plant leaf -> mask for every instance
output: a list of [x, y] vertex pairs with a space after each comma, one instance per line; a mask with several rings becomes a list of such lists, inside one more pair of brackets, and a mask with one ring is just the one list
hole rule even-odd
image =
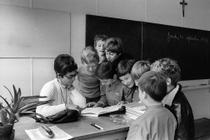
[[7, 113], [8, 113], [10, 117], [9, 116], [9, 121], [10, 123], [14, 123], [16, 119], [15, 113], [14, 113], [13, 109], [8, 102], [4, 97], [0, 95], [0, 99], [1, 97], [7, 105], [7, 106], [9, 109], [8, 111], [8, 109], [4, 107]]
[[7, 105], [11, 112], [14, 113], [14, 112], [11, 106], [7, 100], [2, 96], [0, 94], [0, 96], [4, 101]]
[[18, 96], [19, 92], [17, 92], [16, 87], [13, 85], [14, 98], [14, 102], [13, 106], [15, 107], [17, 102], [18, 102], [18, 98], [19, 94]]
[[10, 90], [4, 85], [3, 87], [8, 91], [11, 96], [12, 103], [14, 100], [14, 98]]

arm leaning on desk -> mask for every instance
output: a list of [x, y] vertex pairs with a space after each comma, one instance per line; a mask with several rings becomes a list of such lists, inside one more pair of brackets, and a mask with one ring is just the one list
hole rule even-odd
[[[63, 130], [67, 133], [74, 137], [73, 138], [72, 140], [84, 140], [82, 139], [89, 140], [125, 140], [127, 135], [128, 129], [129, 129], [128, 125], [122, 125], [116, 124], [111, 121], [109, 117], [81, 117], [80, 121], [75, 122], [59, 124], [49, 124], [49, 126], [55, 125]], [[25, 132], [26, 129], [33, 129], [37, 128], [41, 125], [40, 123], [36, 123], [33, 119], [25, 117], [21, 117], [19, 122], [16, 123], [14, 129], [15, 127], [15, 140], [31, 140]], [[100, 130], [90, 125], [92, 123], [94, 123], [99, 125], [104, 128], [102, 129], [104, 130]]]

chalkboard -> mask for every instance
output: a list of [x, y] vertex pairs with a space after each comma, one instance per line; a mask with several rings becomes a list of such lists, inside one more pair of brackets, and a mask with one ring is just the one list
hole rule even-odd
[[157, 59], [167, 57], [177, 60], [181, 68], [182, 72], [182, 80], [208, 79], [210, 78], [210, 69], [208, 68], [210, 63], [210, 32], [201, 30], [185, 28], [165, 25], [143, 22], [139, 21], [134, 21], [104, 17], [90, 15], [86, 15], [86, 45], [90, 45], [93, 44], [93, 39], [96, 34], [105, 34], [109, 36], [116, 36], [121, 38], [124, 43], [124, 48], [125, 52], [129, 54], [137, 60], [141, 59], [148, 60], [152, 62]]
[[201, 79], [205, 79], [210, 78], [209, 63], [210, 62], [209, 55], [209, 50], [210, 44], [209, 33], [208, 31], [204, 31], [192, 29], [162, 25], [149, 23], [143, 23], [143, 59], [148, 59], [152, 62], [157, 59], [164, 57], [169, 57], [177, 60], [181, 68], [182, 72], [182, 79], [184, 80]]

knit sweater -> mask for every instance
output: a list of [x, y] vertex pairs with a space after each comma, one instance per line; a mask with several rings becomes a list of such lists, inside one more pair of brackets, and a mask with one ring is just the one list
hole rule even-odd
[[57, 113], [66, 109], [65, 104], [72, 104], [77, 105], [82, 108], [85, 107], [86, 103], [86, 101], [84, 97], [76, 90], [74, 89], [70, 89], [65, 87], [58, 82], [58, 79], [54, 79], [54, 80], [48, 82], [44, 85], [42, 89], [41, 88], [40, 96], [45, 96], [48, 98], [41, 98], [40, 101], [53, 100], [53, 102], [48, 104], [42, 105], [37, 107], [36, 112], [46, 117]]
[[78, 72], [77, 79], [75, 81], [75, 86], [78, 91], [84, 96], [87, 98], [96, 98], [100, 96], [100, 82], [96, 77], [94, 74], [90, 74], [85, 71], [83, 67], [81, 67]]

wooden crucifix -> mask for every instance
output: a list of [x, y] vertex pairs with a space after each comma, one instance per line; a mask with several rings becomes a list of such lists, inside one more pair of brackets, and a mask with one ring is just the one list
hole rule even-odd
[[188, 3], [184, 1], [186, 0], [181, 0], [183, 1], [179, 3], [182, 5], [182, 14], [184, 18], [185, 16], [185, 7], [187, 4]]

